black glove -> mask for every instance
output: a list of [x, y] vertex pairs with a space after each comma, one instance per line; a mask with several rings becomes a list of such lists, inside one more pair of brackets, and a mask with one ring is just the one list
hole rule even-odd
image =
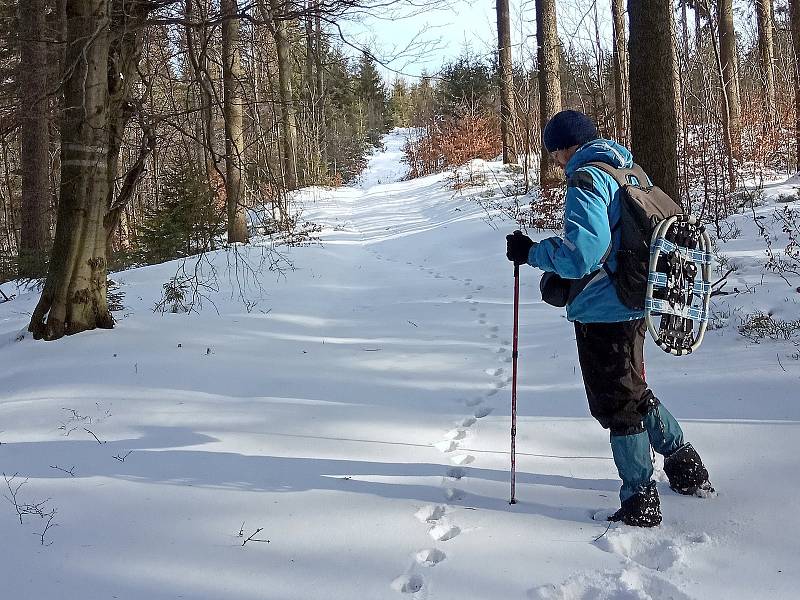
[[527, 263], [529, 253], [531, 249], [535, 244], [531, 239], [518, 230], [513, 233], [506, 236], [507, 242], [507, 250], [506, 257], [516, 265], [521, 265]]

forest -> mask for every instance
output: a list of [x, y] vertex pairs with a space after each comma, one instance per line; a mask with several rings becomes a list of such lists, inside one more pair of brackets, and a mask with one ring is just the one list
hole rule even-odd
[[[387, 52], [355, 42], [342, 24], [385, 10], [385, 3], [369, 0], [287, 2], [271, 0], [6, 0], [0, 8], [0, 164], [0, 281], [36, 280], [43, 293], [29, 324], [33, 336], [50, 340], [88, 329], [114, 326], [108, 303], [108, 272], [186, 257], [266, 234], [296, 241], [314, 233], [292, 205], [292, 191], [309, 186], [344, 186], [356, 180], [382, 135], [395, 127], [415, 128], [404, 149], [409, 178], [455, 168], [471, 159], [502, 156], [505, 163], [517, 166], [529, 211], [519, 218], [534, 226], [550, 225], [564, 195], [559, 171], [541, 148], [542, 124], [562, 108], [579, 108], [597, 121], [601, 135], [630, 146], [637, 160], [663, 189], [724, 236], [722, 219], [757, 199], [760, 182], [798, 170], [800, 7], [794, 0], [642, 0], [578, 3], [537, 0], [528, 13], [497, 0], [495, 23], [485, 23], [496, 47], [469, 46], [435, 72], [412, 76], [392, 70]], [[392, 0], [388, 7], [424, 12], [425, 6]], [[785, 216], [793, 241], [797, 238], [797, 215]]]

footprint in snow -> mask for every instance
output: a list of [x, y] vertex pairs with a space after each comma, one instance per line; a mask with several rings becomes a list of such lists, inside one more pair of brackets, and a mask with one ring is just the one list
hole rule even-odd
[[497, 332], [499, 330], [499, 326], [495, 325], [490, 327], [489, 326], [489, 330], [493, 332]]
[[447, 477], [455, 480], [459, 480], [463, 478], [465, 472], [463, 468], [457, 467], [450, 467], [446, 472]]
[[434, 447], [444, 453], [448, 453], [453, 451], [458, 448], [458, 443], [453, 440], [444, 440], [433, 444]]
[[477, 309], [475, 306], [471, 306], [469, 310], [474, 312], [478, 310]]
[[481, 318], [486, 318], [487, 316], [487, 314], [483, 312], [478, 315], [480, 319]]
[[446, 559], [446, 555], [443, 551], [436, 549], [427, 549], [416, 552], [415, 559], [418, 564], [431, 567], [436, 565]]
[[445, 497], [449, 502], [463, 500], [465, 496], [465, 491], [455, 488], [447, 488], [444, 492]]
[[462, 440], [466, 436], [466, 432], [461, 429], [452, 429], [444, 434], [444, 438], [447, 440]]
[[487, 416], [492, 413], [494, 409], [490, 407], [480, 407], [475, 411], [474, 416], [479, 419]]
[[691, 600], [693, 599], [660, 575], [636, 566], [622, 570], [621, 572], [597, 571], [574, 574], [560, 584], [547, 584], [528, 591], [528, 598], [538, 600], [562, 600], [566, 598], [573, 600], [595, 600], [599, 598], [616, 598], [657, 599], [668, 598], [672, 600]]
[[490, 397], [498, 393], [499, 389], [500, 388], [494, 388], [487, 392], [485, 396]]
[[391, 587], [398, 592], [407, 593], [415, 593], [421, 590], [424, 584], [424, 579], [419, 574], [414, 574], [410, 575], [404, 575], [397, 578], [392, 582]]
[[415, 513], [415, 517], [422, 522], [432, 523], [437, 521], [443, 517], [447, 508], [442, 505], [426, 505], [421, 508]]
[[488, 322], [484, 319], [479, 319], [478, 322], [480, 325], [484, 325]]
[[479, 291], [483, 289], [484, 289], [484, 285], [478, 285], [477, 287], [476, 285], [476, 290]]
[[486, 334], [485, 333], [484, 338], [489, 340], [493, 340], [497, 339], [498, 335], [499, 334], [493, 333], [489, 333], [491, 334]]
[[459, 535], [461, 531], [459, 527], [445, 523], [438, 523], [431, 528], [428, 533], [435, 541], [447, 541]]
[[466, 417], [461, 421], [460, 426], [463, 427], [470, 427], [476, 423], [476, 419], [472, 416], [468, 416], [470, 417]]
[[710, 541], [710, 537], [706, 533], [687, 536], [664, 537], [663, 532], [641, 531], [632, 532], [624, 528], [612, 530], [595, 542], [598, 547], [610, 553], [615, 554], [649, 569], [663, 572], [685, 561], [687, 550]]
[[471, 398], [466, 400], [465, 402], [466, 406], [471, 407], [477, 406], [483, 402], [482, 398], [477, 397], [475, 398]]
[[470, 294], [465, 297], [466, 300], [470, 300], [474, 297], [472, 296], [474, 295]]
[[450, 459], [452, 463], [459, 466], [464, 465], [471, 464], [475, 459], [474, 455], [464, 454], [451, 455]]
[[497, 352], [495, 353], [502, 354], [508, 351], [508, 349], [504, 346], [502, 346], [495, 351]]

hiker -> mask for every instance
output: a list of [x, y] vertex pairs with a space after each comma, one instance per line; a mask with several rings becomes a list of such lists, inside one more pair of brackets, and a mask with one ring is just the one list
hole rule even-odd
[[707, 471], [693, 446], [685, 442], [680, 425], [648, 387], [645, 380], [643, 350], [646, 328], [643, 310], [631, 309], [620, 300], [612, 279], [618, 265], [615, 253], [619, 246], [620, 194], [624, 193], [614, 177], [588, 162], [603, 162], [613, 167], [629, 169], [634, 166], [631, 152], [616, 142], [600, 138], [595, 123], [581, 111], [565, 110], [555, 115], [546, 125], [543, 135], [544, 147], [564, 170], [567, 180], [563, 237], [551, 237], [537, 243], [519, 231], [507, 236], [507, 257], [516, 265], [528, 264], [568, 280], [567, 318], [574, 323], [579, 361], [591, 414], [609, 431], [612, 454], [622, 482], [620, 493], [621, 508], [607, 519], [635, 526], [650, 527], [660, 524], [662, 518], [656, 483], [652, 480], [653, 470], [650, 448], [665, 456], [664, 469], [672, 489], [681, 494], [705, 496], [713, 493]]

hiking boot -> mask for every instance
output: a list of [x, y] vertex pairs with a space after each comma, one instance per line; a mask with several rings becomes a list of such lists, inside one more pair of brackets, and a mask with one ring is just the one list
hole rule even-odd
[[664, 459], [664, 470], [668, 478], [671, 490], [684, 495], [696, 495], [701, 497], [715, 494], [714, 488], [710, 485], [708, 472], [699, 455], [690, 443], [685, 443]]
[[655, 482], [650, 482], [629, 498], [622, 502], [621, 508], [612, 515], [608, 517], [608, 521], [618, 522], [622, 522], [627, 525], [641, 527], [651, 527], [658, 526], [662, 520], [659, 497]]

